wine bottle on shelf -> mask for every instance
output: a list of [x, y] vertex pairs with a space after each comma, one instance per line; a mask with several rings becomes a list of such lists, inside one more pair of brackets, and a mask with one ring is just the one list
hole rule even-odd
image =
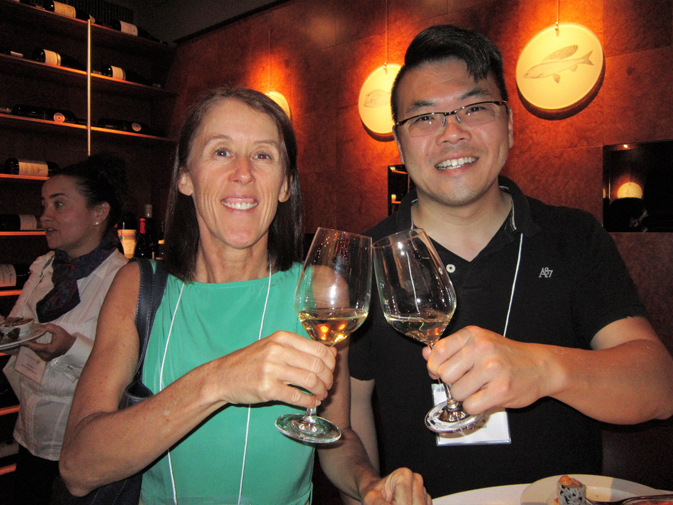
[[86, 66], [70, 56], [46, 49], [40, 48], [36, 48], [33, 53], [33, 60], [55, 66], [60, 66], [83, 71], [86, 71]]
[[153, 253], [156, 258], [157, 251], [157, 230], [155, 221], [153, 218], [153, 206], [150, 204], [145, 204], [144, 209], [144, 216], [146, 224], [146, 233]]
[[135, 216], [131, 213], [127, 212], [122, 217], [117, 226], [118, 234], [123, 250], [125, 256], [130, 259], [134, 257], [137, 239], [137, 224]]
[[112, 20], [110, 23], [110, 27], [115, 30], [131, 35], [136, 36], [157, 42], [161, 42], [160, 40], [153, 36], [144, 29], [134, 24], [126, 22], [119, 20]]
[[139, 257], [151, 259], [154, 259], [154, 252], [151, 244], [150, 239], [147, 233], [146, 222], [146, 218], [140, 218], [139, 223], [139, 232], [134, 255], [135, 257]]
[[19, 52], [11, 50], [10, 48], [4, 46], [0, 46], [0, 54], [3, 54], [20, 58], [23, 58], [23, 54]]
[[51, 12], [65, 16], [86, 21], [90, 19], [95, 22], [94, 18], [84, 11], [73, 6], [60, 2], [49, 0], [45, 0], [43, 3], [44, 9]]
[[7, 174], [27, 176], [36, 176], [49, 177], [55, 173], [59, 168], [57, 164], [52, 162], [39, 160], [29, 160], [13, 158], [8, 158], [5, 162], [4, 166], [0, 168], [0, 172]]
[[0, 291], [22, 289], [30, 274], [29, 265], [21, 264], [0, 264]]
[[38, 219], [36, 216], [28, 214], [0, 214], [0, 231], [33, 231], [38, 229]]
[[121, 239], [121, 235], [119, 232], [119, 223], [116, 223], [114, 226], [115, 233], [117, 233], [119, 240], [117, 244], [117, 249], [121, 254], [125, 254], [124, 253], [123, 245]]
[[154, 134], [148, 125], [140, 122], [108, 118], [100, 118], [97, 123], [98, 127], [123, 131], [152, 135]]
[[159, 227], [156, 244], [155, 257], [156, 260], [163, 260], [165, 253], [165, 248], [164, 246], [165, 242], [164, 238], [165, 232], [165, 222], [161, 220]]
[[35, 106], [24, 104], [17, 104], [12, 109], [12, 114], [20, 116], [54, 121], [60, 123], [77, 123], [77, 118], [71, 111], [63, 109], [57, 109]]
[[102, 75], [140, 84], [148, 86], [152, 86], [152, 84], [149, 80], [138, 74], [130, 70], [126, 70], [120, 67], [115, 66], [111, 65], [107, 65], [102, 67], [101, 71]]

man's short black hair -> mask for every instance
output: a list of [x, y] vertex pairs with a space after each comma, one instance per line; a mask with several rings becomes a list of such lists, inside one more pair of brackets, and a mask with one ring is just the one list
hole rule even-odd
[[392, 87], [391, 100], [392, 113], [394, 122], [398, 121], [398, 111], [397, 101], [399, 92], [398, 88], [404, 76], [408, 71], [426, 64], [454, 59], [466, 62], [468, 74], [476, 80], [485, 79], [488, 75], [492, 75], [500, 92], [502, 100], [508, 100], [508, 93], [505, 85], [502, 54], [495, 44], [486, 37], [474, 31], [451, 25], [435, 25], [424, 30], [415, 37], [407, 49], [404, 64], [398, 74]]

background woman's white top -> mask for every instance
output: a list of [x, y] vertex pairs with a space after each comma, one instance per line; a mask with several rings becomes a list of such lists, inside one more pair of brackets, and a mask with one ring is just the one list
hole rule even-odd
[[[99, 311], [114, 276], [127, 260], [122, 254], [115, 250], [102, 264], [87, 277], [77, 281], [81, 301], [74, 309], [50, 322], [62, 327], [77, 339], [65, 354], [48, 362], [40, 385], [14, 370], [16, 355], [12, 356], [3, 370], [20, 401], [20, 410], [14, 433], [16, 441], [38, 457], [55, 461], [59, 459], [66, 424], [75, 388], [83, 367], [91, 351], [94, 340]], [[54, 251], [36, 259], [30, 267], [31, 275], [26, 283], [18, 300], [9, 316], [31, 317], [37, 321], [36, 304], [53, 288], [52, 277]], [[48, 344], [51, 335], [47, 334], [36, 341]]]

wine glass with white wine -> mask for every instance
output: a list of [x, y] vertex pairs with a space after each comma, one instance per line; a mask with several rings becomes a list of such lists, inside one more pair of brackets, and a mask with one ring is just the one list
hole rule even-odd
[[[343, 340], [361, 325], [367, 317], [371, 295], [371, 262], [372, 246], [371, 238], [352, 233], [324, 228], [318, 228], [303, 266], [295, 292], [294, 305], [299, 318], [311, 338], [328, 346], [332, 346]], [[279, 431], [292, 438], [310, 443], [331, 443], [342, 437], [338, 426], [316, 415], [316, 408], [306, 410], [304, 415], [287, 414], [277, 418], [275, 424]]]
[[[410, 229], [392, 235], [378, 241], [373, 246], [373, 259], [380, 301], [386, 320], [397, 331], [423, 343], [432, 348], [441, 337], [456, 310], [456, 294], [447, 272], [428, 236], [422, 229]], [[426, 416], [425, 423], [430, 430], [440, 433], [450, 433], [470, 428], [483, 418], [483, 414], [472, 416], [462, 410], [462, 403], [453, 399], [449, 385], [443, 383], [448, 400], [434, 407]]]

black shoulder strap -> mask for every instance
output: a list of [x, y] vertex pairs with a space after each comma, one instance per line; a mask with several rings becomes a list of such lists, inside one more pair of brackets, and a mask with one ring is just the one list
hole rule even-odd
[[161, 302], [167, 281], [168, 273], [163, 266], [162, 261], [155, 261], [156, 271], [152, 268], [152, 263], [149, 259], [143, 258], [133, 258], [133, 261], [137, 261], [140, 269], [140, 281], [138, 298], [135, 321], [139, 337], [139, 358], [135, 376], [140, 377], [142, 373], [142, 368], [153, 323], [156, 312]]

